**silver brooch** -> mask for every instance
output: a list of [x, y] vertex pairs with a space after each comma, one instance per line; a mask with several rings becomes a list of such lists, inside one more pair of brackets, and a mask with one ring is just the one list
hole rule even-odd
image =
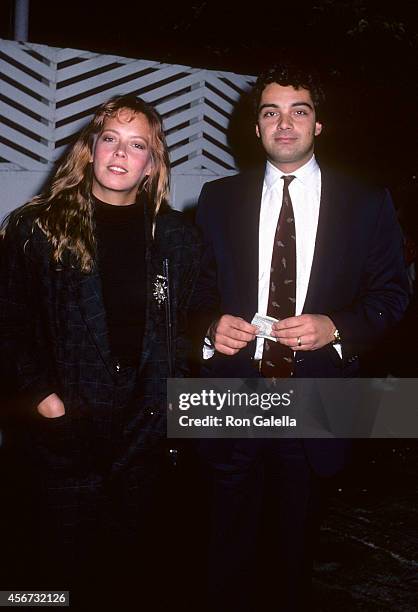
[[167, 294], [168, 286], [166, 277], [161, 275], [157, 275], [154, 284], [154, 288], [153, 295], [159, 306], [167, 299]]

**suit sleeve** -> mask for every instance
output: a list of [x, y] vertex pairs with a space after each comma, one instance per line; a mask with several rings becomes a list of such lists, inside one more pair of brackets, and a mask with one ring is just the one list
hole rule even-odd
[[403, 243], [402, 236], [390, 195], [385, 191], [382, 200], [373, 235], [371, 236], [367, 259], [365, 263], [357, 298], [347, 308], [329, 314], [341, 334], [344, 357], [349, 358], [368, 350], [375, 345], [388, 330], [400, 321], [407, 307], [408, 301], [408, 289], [403, 250]]
[[203, 248], [200, 268], [194, 292], [191, 301], [191, 314], [193, 321], [193, 328], [195, 340], [199, 347], [200, 354], [209, 325], [220, 316], [220, 299], [217, 281], [217, 264], [213, 249], [211, 230], [212, 226], [214, 198], [211, 192], [211, 187], [210, 183], [206, 183], [203, 187], [199, 199], [196, 219], [196, 223], [202, 234], [203, 244]]
[[35, 408], [39, 402], [55, 390], [46, 341], [42, 336], [41, 325], [42, 315], [39, 304], [39, 270], [32, 256], [34, 247], [32, 233], [28, 223], [22, 220], [20, 222], [11, 224], [1, 242], [0, 287], [0, 367], [12, 395], [20, 400], [18, 405]]

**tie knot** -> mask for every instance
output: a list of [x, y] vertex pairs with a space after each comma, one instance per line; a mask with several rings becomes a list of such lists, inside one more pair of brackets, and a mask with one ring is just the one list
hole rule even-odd
[[284, 187], [288, 187], [291, 182], [296, 178], [294, 175], [282, 175], [281, 178], [283, 179], [284, 183]]

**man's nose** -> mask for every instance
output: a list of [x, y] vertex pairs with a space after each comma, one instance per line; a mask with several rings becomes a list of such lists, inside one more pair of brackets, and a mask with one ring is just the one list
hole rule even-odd
[[281, 113], [278, 117], [277, 125], [279, 129], [289, 129], [293, 127], [293, 123], [290, 114], [285, 113]]

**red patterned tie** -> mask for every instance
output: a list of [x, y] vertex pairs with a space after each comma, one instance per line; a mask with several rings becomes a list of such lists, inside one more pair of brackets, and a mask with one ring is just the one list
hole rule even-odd
[[[282, 205], [276, 231], [272, 253], [270, 283], [267, 315], [279, 319], [283, 319], [295, 315], [296, 297], [296, 229], [293, 208], [289, 192], [289, 185], [295, 177], [290, 175], [281, 177], [284, 181]], [[294, 362], [294, 352], [289, 348], [277, 342], [265, 340], [261, 368], [261, 373], [266, 377], [288, 377], [293, 374]]]

